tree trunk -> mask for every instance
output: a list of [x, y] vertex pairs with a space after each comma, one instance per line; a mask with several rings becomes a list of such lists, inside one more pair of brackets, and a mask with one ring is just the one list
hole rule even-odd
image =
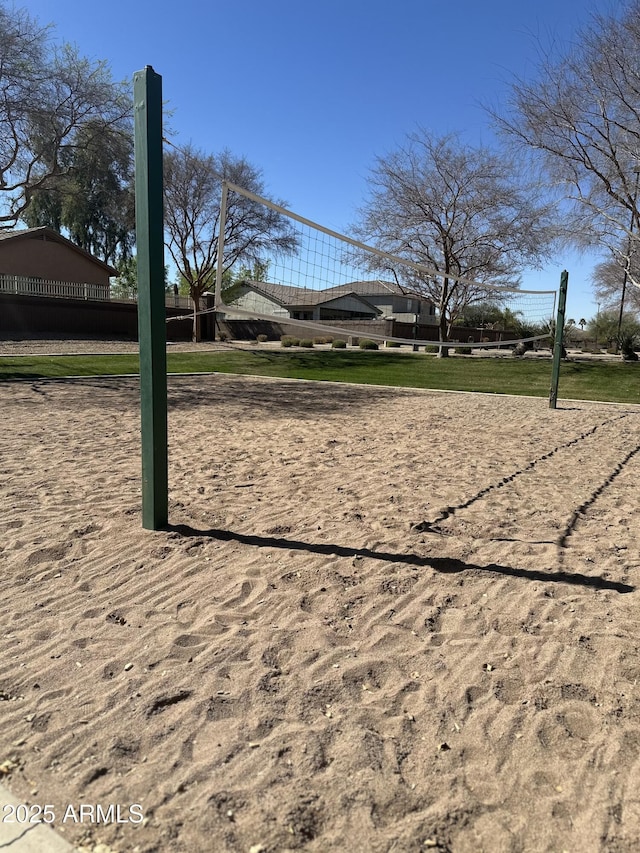
[[441, 311], [440, 315], [439, 330], [439, 340], [440, 344], [437, 356], [439, 358], [444, 358], [449, 357], [449, 347], [441, 345], [448, 340], [447, 329], [447, 320], [444, 311]]
[[192, 336], [192, 342], [196, 343], [201, 341], [201, 326], [199, 310], [199, 298], [192, 295], [192, 299], [194, 306]]

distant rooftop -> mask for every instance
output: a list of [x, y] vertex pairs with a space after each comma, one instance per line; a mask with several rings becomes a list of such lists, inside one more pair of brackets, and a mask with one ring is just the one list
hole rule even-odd
[[420, 299], [426, 301], [424, 296], [407, 291], [395, 283], [378, 280], [357, 281], [320, 290], [316, 290], [260, 281], [249, 281], [245, 283], [283, 306], [306, 305], [319, 305], [347, 295], [353, 295], [364, 301], [371, 297], [388, 294]]

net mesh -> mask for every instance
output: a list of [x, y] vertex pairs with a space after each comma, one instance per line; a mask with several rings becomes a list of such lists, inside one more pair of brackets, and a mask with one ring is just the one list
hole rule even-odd
[[439, 343], [439, 317], [436, 305], [443, 287], [447, 289], [449, 311], [456, 319], [445, 342], [473, 348], [510, 345], [547, 338], [555, 309], [556, 291], [533, 291], [510, 287], [498, 287], [464, 278], [445, 277], [438, 271], [388, 254], [319, 225], [232, 184], [226, 184], [223, 189], [220, 231], [225, 234], [226, 211], [239, 207], [233, 200], [234, 195], [242, 196], [244, 203], [266, 205], [286, 220], [294, 248], [262, 258], [225, 279], [225, 241], [220, 240], [214, 311], [224, 314], [224, 320], [253, 319], [272, 321], [285, 328], [291, 327], [321, 333], [425, 345]]

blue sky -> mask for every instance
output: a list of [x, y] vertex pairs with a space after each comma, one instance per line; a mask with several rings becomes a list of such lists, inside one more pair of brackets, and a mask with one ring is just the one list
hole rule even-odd
[[[97, 6], [76, 0], [35, 0], [22, 4], [42, 23], [53, 22], [56, 36], [76, 43], [86, 56], [107, 60], [116, 78], [131, 80], [133, 73], [150, 64], [163, 77], [163, 94], [173, 112], [171, 124], [180, 143], [190, 142], [211, 153], [227, 148], [262, 169], [268, 191], [300, 214], [338, 231], [346, 229], [366, 196], [366, 177], [376, 157], [394, 150], [419, 125], [437, 133], [458, 131], [469, 144], [492, 143], [493, 132], [482, 104], [504, 102], [512, 75], [532, 75], [540, 43], [553, 51], [567, 46], [593, 10], [617, 8], [614, 0], [483, 0], [458, 0], [457, 4], [433, 0], [326, 0], [236, 0], [232, 2], [111, 1]], [[596, 314], [589, 278], [593, 261], [566, 253], [540, 272], [525, 275], [522, 286], [545, 289], [558, 287], [561, 269], [569, 269], [568, 317], [590, 317]]]

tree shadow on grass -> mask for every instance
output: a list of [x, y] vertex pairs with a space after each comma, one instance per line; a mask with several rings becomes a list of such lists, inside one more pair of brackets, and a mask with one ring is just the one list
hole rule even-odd
[[525, 580], [548, 583], [565, 583], [570, 585], [589, 587], [596, 590], [607, 590], [623, 594], [635, 591], [635, 587], [628, 584], [612, 581], [599, 577], [561, 571], [547, 572], [501, 565], [493, 563], [485, 565], [475, 564], [452, 558], [426, 557], [411, 553], [399, 554], [363, 548], [358, 549], [329, 543], [311, 543], [284, 538], [246, 534], [213, 528], [207, 529], [198, 529], [186, 524], [168, 525], [168, 530], [186, 538], [195, 537], [235, 542], [255, 547], [276, 548], [326, 555], [348, 557], [362, 557], [418, 567], [428, 567], [439, 573], [452, 574], [465, 572], [476, 575], [483, 573], [515, 577]]
[[400, 353], [386, 350], [381, 354], [357, 349], [342, 349], [322, 350], [316, 349], [305, 351], [286, 349], [280, 350], [260, 350], [238, 347], [237, 349], [245, 353], [249, 353], [258, 359], [274, 365], [293, 365], [307, 369], [320, 370], [351, 369], [359, 365], [375, 363], [373, 359], [384, 357], [385, 364], [407, 364], [407, 353]]

